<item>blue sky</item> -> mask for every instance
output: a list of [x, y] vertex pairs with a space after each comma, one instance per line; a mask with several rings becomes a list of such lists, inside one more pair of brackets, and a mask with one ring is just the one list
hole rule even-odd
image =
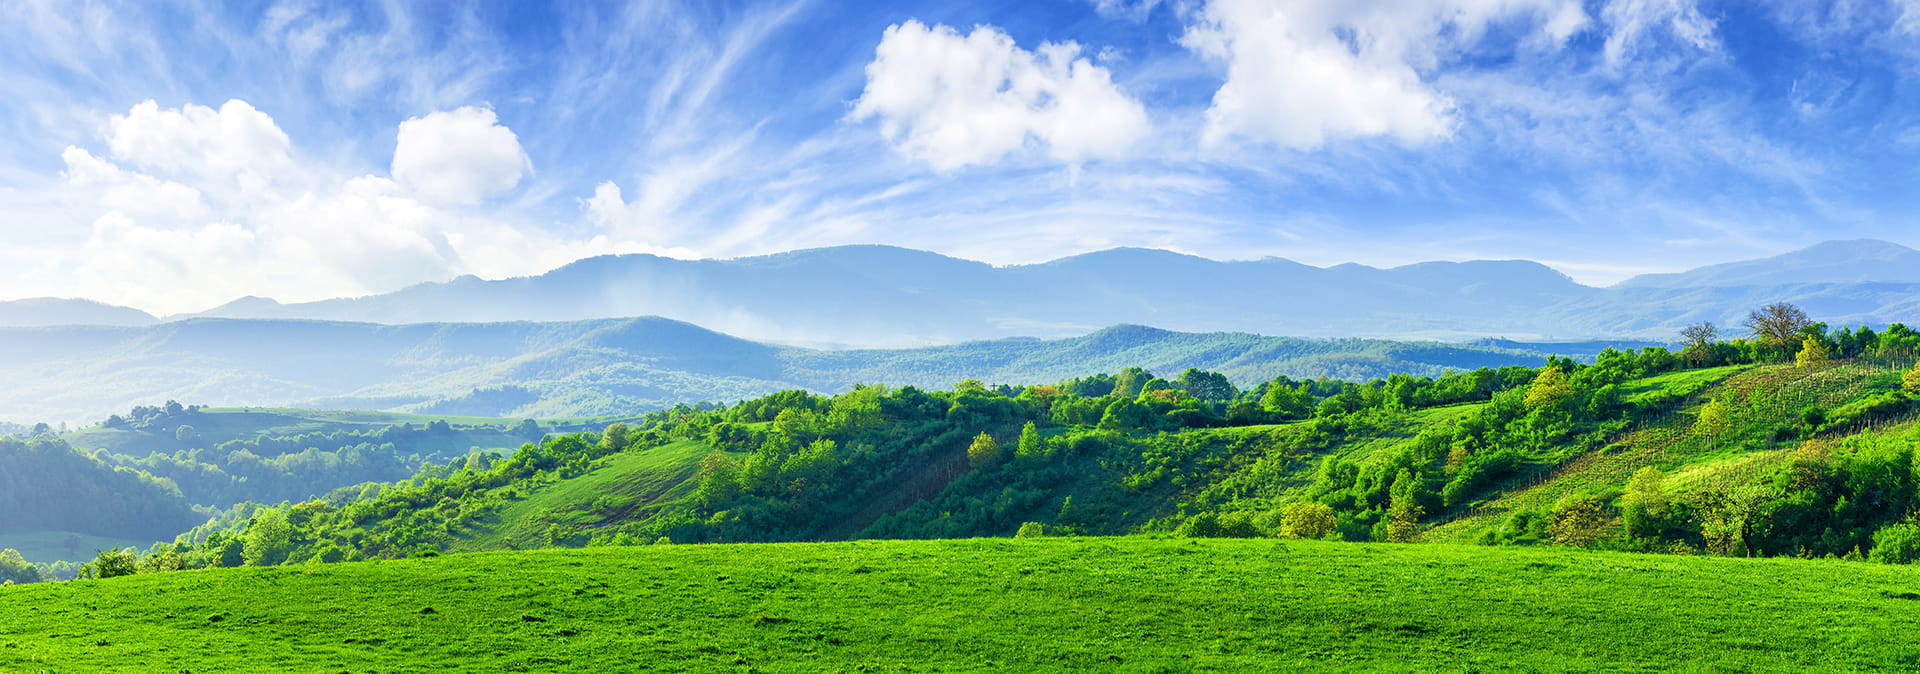
[[469, 273], [491, 278], [536, 273], [586, 255], [626, 252], [720, 258], [847, 243], [890, 243], [1007, 265], [1119, 246], [1157, 246], [1224, 260], [1278, 256], [1321, 265], [1351, 261], [1386, 266], [1430, 259], [1530, 258], [1599, 286], [1636, 274], [1774, 254], [1828, 239], [1874, 237], [1920, 247], [1920, 0], [1695, 3], [1689, 0], [1216, 0], [929, 3], [784, 2], [486, 3], [479, 9], [440, 4], [25, 2], [0, 5], [0, 299], [79, 295], [164, 313], [200, 310], [248, 294], [295, 300], [373, 293]]

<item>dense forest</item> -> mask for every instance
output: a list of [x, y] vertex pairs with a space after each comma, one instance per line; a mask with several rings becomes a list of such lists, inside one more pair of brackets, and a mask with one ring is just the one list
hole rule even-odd
[[1754, 313], [1753, 337], [1722, 341], [1709, 325], [1689, 329], [1683, 349], [1604, 350], [1591, 364], [1555, 357], [1538, 367], [1485, 368], [1433, 377], [1398, 375], [1362, 383], [1278, 377], [1242, 391], [1219, 373], [1191, 369], [1165, 379], [1138, 367], [1029, 387], [963, 381], [948, 392], [866, 385], [833, 397], [792, 390], [715, 409], [682, 406], [593, 432], [548, 435], [512, 453], [478, 453], [445, 465], [429, 464], [408, 480], [337, 491], [321, 499], [235, 506], [215, 520], [147, 552], [111, 551], [96, 563], [131, 569], [321, 562], [519, 547], [1164, 532], [1190, 536], [1279, 536], [1367, 541], [1467, 540], [1489, 544], [1553, 544], [1664, 552], [1855, 557], [1902, 563], [1920, 554], [1920, 533], [1908, 517], [1920, 501], [1913, 458], [1920, 334], [1907, 328], [1830, 330], [1785, 306]]

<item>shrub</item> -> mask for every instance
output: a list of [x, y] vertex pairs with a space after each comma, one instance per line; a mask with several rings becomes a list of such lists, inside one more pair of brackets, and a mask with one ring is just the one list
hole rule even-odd
[[1869, 557], [1871, 561], [1889, 564], [1908, 564], [1920, 558], [1920, 528], [1911, 522], [1902, 522], [1885, 526], [1875, 532]]
[[1036, 522], [1025, 522], [1019, 527], [1013, 538], [1033, 538], [1044, 537], [1046, 534], [1044, 525]]

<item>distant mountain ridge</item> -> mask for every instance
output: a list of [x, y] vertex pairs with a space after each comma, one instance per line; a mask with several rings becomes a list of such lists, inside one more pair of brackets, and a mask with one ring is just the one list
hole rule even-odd
[[1920, 251], [1884, 241], [1865, 239], [1825, 242], [1803, 249], [1768, 258], [1712, 265], [1678, 273], [1640, 275], [1617, 284], [1615, 289], [1651, 288], [1762, 287], [1813, 284], [1897, 283], [1902, 284], [1920, 284]]
[[1313, 336], [1534, 334], [1532, 322], [1509, 315], [1513, 305], [1539, 306], [1585, 297], [1596, 292], [1539, 263], [1520, 261], [1432, 262], [1382, 269], [1349, 264], [1324, 269], [1282, 259], [1222, 262], [1160, 250], [1122, 248], [1079, 255], [1041, 264], [1001, 267], [891, 246], [845, 246], [729, 260], [680, 260], [647, 255], [602, 256], [580, 260], [542, 275], [489, 281], [472, 277], [418, 285], [383, 295], [292, 304], [250, 297], [196, 316], [233, 318], [293, 318], [385, 323], [435, 322], [560, 321], [650, 315], [664, 316], [756, 340], [836, 347], [891, 347], [948, 343], [1022, 335], [1052, 338], [1075, 335], [1118, 323], [1146, 324], [1184, 331], [1236, 331]]
[[156, 317], [136, 309], [111, 305], [85, 299], [32, 298], [0, 302], [0, 327], [24, 327], [54, 325], [96, 325], [127, 326], [150, 325], [160, 321]]
[[306, 320], [193, 319], [142, 327], [79, 326], [0, 329], [0, 367], [10, 385], [0, 388], [0, 408], [9, 420], [90, 423], [135, 406], [172, 400], [218, 406], [295, 406], [489, 416], [550, 417], [636, 413], [697, 401], [727, 402], [795, 388], [835, 393], [861, 383], [947, 388], [966, 378], [1013, 384], [1046, 383], [1139, 365], [1168, 378], [1190, 367], [1222, 372], [1244, 386], [1282, 374], [1296, 377], [1331, 376], [1358, 381], [1400, 372], [1431, 376], [1445, 370], [1538, 364], [1550, 353], [1581, 356], [1590, 345], [1474, 345], [1269, 337], [1243, 333], [1183, 333], [1139, 326], [1118, 326], [1062, 340], [1007, 339], [898, 350], [818, 350], [757, 343], [669, 319], [647, 317], [564, 322], [422, 323], [395, 326]]
[[1238, 331], [1318, 337], [1367, 337], [1397, 339], [1463, 339], [1504, 336], [1531, 339], [1668, 339], [1686, 324], [1703, 321], [1733, 326], [1753, 307], [1780, 300], [1799, 303], [1816, 317], [1838, 324], [1920, 322], [1920, 252], [1885, 241], [1832, 241], [1774, 258], [1709, 266], [1683, 273], [1643, 275], [1609, 288], [1587, 287], [1540, 263], [1518, 260], [1419, 263], [1384, 269], [1350, 263], [1322, 268], [1279, 258], [1223, 262], [1157, 249], [1117, 248], [1028, 265], [1001, 267], [910, 249], [876, 245], [823, 248], [728, 260], [681, 260], [645, 254], [586, 258], [538, 276], [487, 281], [469, 276], [368, 297], [292, 304], [249, 298], [200, 314], [208, 317], [289, 318], [385, 323], [433, 322], [562, 321], [649, 315], [685, 321], [752, 340], [832, 348], [918, 346], [1020, 336], [1062, 338], [1117, 324], [1141, 324], [1188, 332]]

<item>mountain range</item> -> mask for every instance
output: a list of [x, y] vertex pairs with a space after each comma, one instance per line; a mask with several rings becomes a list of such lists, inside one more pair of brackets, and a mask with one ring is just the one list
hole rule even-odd
[[[914, 250], [884, 246], [847, 246], [726, 260], [680, 260], [643, 254], [586, 258], [541, 275], [495, 280], [467, 276], [376, 295], [289, 304], [250, 296], [187, 318], [303, 319], [388, 324], [583, 320], [657, 315], [756, 341], [827, 348], [924, 346], [1020, 336], [1060, 339], [1119, 324], [1140, 324], [1187, 332], [1229, 331], [1291, 336], [1445, 339], [1504, 336], [1525, 339], [1670, 339], [1682, 326], [1704, 320], [1732, 326], [1756, 306], [1776, 301], [1796, 302], [1818, 319], [1837, 325], [1920, 322], [1920, 252], [1881, 240], [1833, 241], [1767, 259], [1715, 265], [1675, 274], [1648, 274], [1603, 289], [1582, 285], [1543, 264], [1526, 261], [1429, 262], [1385, 269], [1349, 264], [1320, 268], [1283, 259], [1225, 262], [1151, 249], [1118, 248], [1032, 265], [1000, 267]], [[137, 311], [77, 301], [34, 300], [0, 304], [0, 325], [143, 325], [156, 320]]]

